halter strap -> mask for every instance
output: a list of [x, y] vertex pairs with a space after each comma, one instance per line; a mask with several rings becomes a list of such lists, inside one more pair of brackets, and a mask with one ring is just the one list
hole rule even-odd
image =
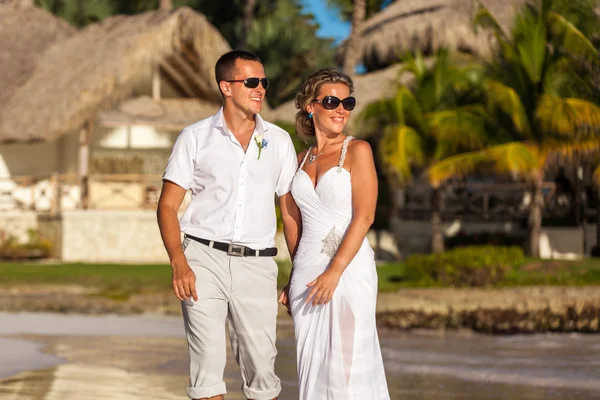
[[[344, 162], [347, 151], [347, 147], [349, 142], [355, 138], [353, 136], [349, 136], [344, 139], [344, 141], [342, 145], [340, 157], [338, 164], [338, 168], [337, 172], [340, 173], [343, 167]], [[310, 146], [307, 151], [298, 169], [303, 169], [304, 166], [310, 154], [312, 149], [315, 146]]]
[[355, 138], [352, 136], [348, 136], [344, 141], [342, 145], [341, 153], [339, 162], [337, 172], [340, 173], [342, 172], [343, 166], [345, 159], [347, 151], [347, 147], [349, 142]]
[[303, 169], [303, 167], [313, 147], [314, 146], [310, 146], [307, 151], [298, 169]]

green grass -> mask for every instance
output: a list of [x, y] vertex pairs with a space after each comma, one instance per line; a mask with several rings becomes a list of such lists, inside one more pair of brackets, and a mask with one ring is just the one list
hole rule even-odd
[[[600, 259], [588, 259], [576, 261], [550, 260], [542, 260], [530, 259], [524, 264], [514, 268], [494, 287], [505, 287], [543, 285], [567, 285], [571, 286], [600, 285]], [[409, 287], [413, 288], [424, 287], [438, 287], [442, 286], [428, 282], [410, 279], [404, 263], [387, 263], [378, 267], [379, 285], [379, 291], [392, 291]]]
[[[100, 296], [124, 301], [133, 293], [151, 293], [171, 290], [171, 271], [169, 265], [77, 264], [54, 264], [0, 263], [0, 286], [27, 285], [51, 285], [74, 284], [96, 288]], [[542, 285], [600, 285], [600, 259], [587, 259], [579, 261], [529, 260], [524, 264], [510, 271], [495, 287]], [[379, 283], [379, 291], [392, 291], [404, 288], [432, 287], [432, 283], [410, 280], [404, 263], [388, 263], [378, 267]], [[287, 283], [291, 266], [289, 262], [279, 263], [278, 287], [282, 287]]]

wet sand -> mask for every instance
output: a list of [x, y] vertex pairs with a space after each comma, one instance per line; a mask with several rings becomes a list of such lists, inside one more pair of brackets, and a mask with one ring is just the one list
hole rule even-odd
[[[97, 400], [186, 399], [184, 389], [187, 385], [187, 349], [180, 318], [160, 316], [94, 316], [43, 314], [0, 314], [0, 399], [13, 400]], [[504, 336], [485, 336], [466, 331], [445, 332], [419, 331], [408, 333], [380, 331], [383, 354], [392, 399], [409, 400], [485, 399], [490, 400], [600, 399], [600, 336], [579, 334], [559, 335], [548, 334]], [[295, 356], [291, 319], [282, 317], [278, 327], [278, 355], [276, 368], [284, 387], [280, 400], [297, 399]], [[229, 392], [227, 399], [243, 399], [240, 392], [241, 381], [237, 367], [230, 353], [225, 378]]]

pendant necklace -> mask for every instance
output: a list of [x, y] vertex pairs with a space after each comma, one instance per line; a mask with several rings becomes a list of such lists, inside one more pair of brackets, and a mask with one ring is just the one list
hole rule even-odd
[[308, 164], [310, 164], [316, 160], [319, 156], [323, 154], [322, 150], [321, 152], [316, 155], [309, 154], [309, 157]]

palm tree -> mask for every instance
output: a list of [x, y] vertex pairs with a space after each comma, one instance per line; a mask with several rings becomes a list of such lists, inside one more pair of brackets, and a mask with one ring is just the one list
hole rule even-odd
[[496, 45], [494, 58], [487, 65], [487, 78], [485, 82], [487, 114], [494, 120], [496, 128], [491, 132], [496, 144], [476, 152], [455, 155], [440, 161], [429, 168], [429, 179], [436, 185], [450, 178], [468, 174], [486, 164], [491, 165], [496, 171], [517, 174], [530, 182], [532, 195], [529, 212], [529, 234], [528, 253], [533, 256], [539, 256], [539, 242], [541, 230], [543, 201], [542, 188], [544, 169], [553, 155], [559, 153], [567, 155], [586, 153], [600, 148], [600, 107], [580, 96], [590, 81], [576, 73], [576, 64], [583, 60], [598, 61], [598, 52], [587, 38], [572, 24], [561, 15], [551, 9], [552, 0], [542, 0], [528, 3], [516, 17], [510, 38], [504, 34], [496, 20], [486, 8], [481, 5], [475, 20], [477, 26], [489, 29], [494, 33]]
[[345, 72], [351, 76], [355, 74], [359, 56], [358, 52], [359, 48], [360, 32], [363, 23], [366, 17], [367, 0], [354, 0], [353, 10], [351, 23], [352, 25], [350, 36], [347, 45], [344, 57], [343, 68]]
[[247, 37], [249, 33], [251, 28], [254, 15], [254, 11], [256, 4], [256, 0], [245, 0], [244, 5], [244, 16], [242, 29], [242, 33], [240, 36], [240, 40], [237, 48], [243, 49], [247, 46]]
[[327, 0], [327, 4], [335, 8], [339, 11], [341, 18], [351, 22], [351, 32], [345, 47], [344, 57], [342, 65], [345, 72], [350, 75], [354, 75], [359, 61], [360, 31], [365, 19], [369, 17], [384, 8], [390, 2], [387, 0]]
[[[481, 69], [473, 65], [460, 66], [450, 63], [448, 52], [441, 50], [434, 59], [430, 68], [420, 53], [407, 58], [400, 73], [409, 72], [414, 78], [414, 83], [411, 87], [399, 86], [394, 98], [381, 100], [367, 106], [361, 114], [363, 125], [368, 125], [384, 133], [378, 150], [391, 182], [395, 182], [400, 187], [404, 187], [412, 181], [414, 171], [458, 152], [481, 148], [484, 143], [487, 124], [481, 103], [483, 96], [480, 85]], [[442, 204], [442, 194], [440, 185], [436, 184], [432, 186], [431, 222], [432, 231], [431, 252], [440, 254], [444, 249], [441, 212]]]

